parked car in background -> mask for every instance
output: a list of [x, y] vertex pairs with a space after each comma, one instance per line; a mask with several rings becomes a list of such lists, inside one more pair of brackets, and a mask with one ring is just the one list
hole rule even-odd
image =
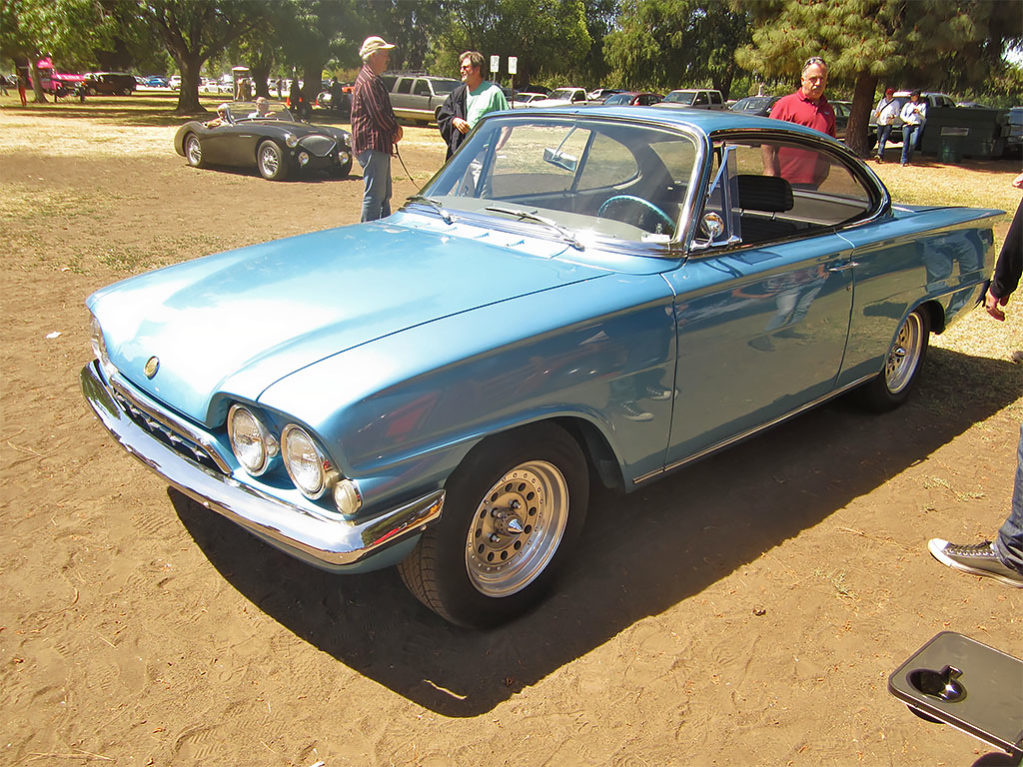
[[588, 98], [587, 92], [583, 88], [577, 87], [563, 87], [551, 91], [545, 99], [532, 102], [531, 106], [542, 107], [555, 107], [572, 105], [577, 106], [582, 106], [597, 102], [591, 102]]
[[229, 103], [227, 123], [212, 127], [205, 122], [191, 121], [179, 128], [174, 139], [175, 150], [193, 167], [224, 166], [255, 168], [267, 180], [282, 180], [293, 173], [305, 170], [325, 170], [337, 176], [347, 176], [352, 166], [351, 138], [348, 131], [328, 126], [319, 126], [297, 121], [288, 109], [274, 105], [265, 117], [256, 117], [256, 104], [249, 102]]
[[[509, 110], [488, 115], [420, 193], [385, 220], [320, 231], [184, 262], [101, 289], [88, 299], [95, 357], [80, 373], [83, 392], [101, 422], [129, 452], [197, 502], [197, 513], [218, 512], [291, 555], [338, 574], [398, 565], [404, 583], [424, 604], [452, 622], [478, 628], [509, 620], [539, 601], [571, 554], [585, 523], [591, 482], [628, 492], [847, 391], [872, 410], [890, 410], [907, 401], [924, 363], [930, 332], [941, 333], [980, 299], [994, 261], [992, 225], [1002, 211], [893, 204], [880, 178], [841, 143], [801, 125], [719, 111], [620, 107]], [[781, 176], [764, 159], [779, 159]]]
[[846, 134], [850, 113], [851, 115], [852, 102], [848, 101], [829, 101], [834, 110], [836, 118], [836, 137], [840, 140], [844, 140]]
[[728, 106], [728, 110], [748, 115], [765, 116], [769, 116], [770, 112], [774, 105], [782, 96], [760, 95], [756, 95], [743, 98]]
[[170, 83], [167, 77], [160, 76], [149, 76], [144, 78], [145, 86], [152, 88], [170, 88]]
[[649, 106], [657, 103], [662, 100], [662, 95], [657, 93], [626, 91], [612, 94], [604, 99], [603, 104], [608, 105], [618, 105]]
[[726, 106], [725, 101], [720, 91], [711, 89], [678, 89], [670, 92], [666, 95], [661, 103], [667, 106], [674, 105], [695, 108], [718, 110], [724, 110]]
[[509, 104], [513, 108], [524, 106], [532, 106], [534, 102], [542, 100], [547, 98], [547, 94], [543, 93], [520, 92], [516, 92]]
[[461, 82], [456, 79], [430, 76], [421, 74], [404, 74], [384, 73], [382, 78], [389, 92], [390, 102], [396, 116], [408, 120], [425, 123], [436, 122], [438, 112], [449, 95]]
[[588, 92], [587, 95], [588, 100], [593, 101], [604, 101], [609, 96], [617, 93], [621, 93], [623, 89], [605, 88], [598, 88]]

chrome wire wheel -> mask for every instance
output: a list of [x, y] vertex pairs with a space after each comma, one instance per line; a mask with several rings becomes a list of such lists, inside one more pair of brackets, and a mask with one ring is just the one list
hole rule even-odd
[[884, 377], [887, 389], [893, 394], [897, 394], [907, 387], [913, 379], [919, 365], [924, 347], [923, 341], [925, 333], [919, 312], [912, 312], [900, 328], [887, 357], [884, 369]]
[[257, 165], [260, 173], [266, 180], [282, 180], [287, 174], [287, 165], [281, 148], [273, 140], [264, 140], [257, 149]]
[[202, 148], [199, 139], [194, 135], [189, 135], [186, 140], [185, 153], [187, 162], [194, 167], [200, 167], [202, 163]]
[[486, 597], [501, 597], [514, 594], [526, 587], [543, 572], [555, 554], [564, 534], [569, 515], [569, 490], [565, 477], [555, 465], [546, 461], [538, 460], [519, 464], [494, 483], [479, 503], [468, 531], [465, 544], [465, 565], [471, 584]]

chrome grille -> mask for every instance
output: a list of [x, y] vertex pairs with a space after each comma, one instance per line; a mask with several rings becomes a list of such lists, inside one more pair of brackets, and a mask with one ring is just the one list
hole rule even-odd
[[130, 391], [121, 382], [112, 382], [112, 394], [128, 416], [138, 425], [150, 432], [153, 436], [184, 457], [204, 467], [229, 475], [232, 469], [223, 456], [219, 454], [214, 446], [205, 443], [209, 439], [187, 424], [176, 423], [174, 418], [166, 414], [154, 403], [147, 402], [148, 398]]
[[320, 135], [305, 136], [300, 143], [302, 147], [318, 157], [324, 157], [329, 155], [333, 150], [335, 146], [335, 141], [328, 137]]

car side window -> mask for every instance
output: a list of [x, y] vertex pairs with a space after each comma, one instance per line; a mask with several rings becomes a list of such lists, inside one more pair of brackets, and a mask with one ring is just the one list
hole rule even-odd
[[717, 105], [722, 104], [722, 98], [720, 94], [715, 92], [710, 93], [711, 103]]
[[410, 94], [413, 82], [412, 78], [400, 78], [394, 91], [399, 94]]
[[708, 200], [704, 214], [715, 211], [726, 224], [726, 231], [707, 244], [755, 244], [798, 236], [807, 236], [865, 218], [874, 212], [875, 204], [871, 191], [843, 160], [822, 146], [817, 147], [779, 139], [770, 141], [716, 142], [715, 151], [719, 156], [727, 146], [730, 164], [726, 174], [731, 183], [721, 183]]
[[427, 81], [420, 79], [416, 79], [414, 87], [414, 95], [422, 96], [426, 96], [428, 97], [432, 95]]
[[638, 168], [634, 157], [621, 143], [600, 132], [595, 136], [578, 183], [579, 190], [599, 189], [628, 181], [636, 176]]
[[709, 103], [708, 98], [706, 93], [700, 91], [696, 96], [693, 102], [693, 106], [697, 106], [706, 105]]

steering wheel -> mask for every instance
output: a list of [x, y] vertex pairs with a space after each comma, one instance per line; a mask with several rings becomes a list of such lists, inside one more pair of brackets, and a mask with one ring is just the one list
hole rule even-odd
[[631, 195], [617, 195], [609, 198], [601, 205], [597, 212], [597, 216], [603, 216], [608, 208], [614, 203], [619, 203], [623, 202], [635, 204], [657, 215], [667, 226], [670, 234], [674, 232], [675, 223], [662, 209], [645, 199]]

